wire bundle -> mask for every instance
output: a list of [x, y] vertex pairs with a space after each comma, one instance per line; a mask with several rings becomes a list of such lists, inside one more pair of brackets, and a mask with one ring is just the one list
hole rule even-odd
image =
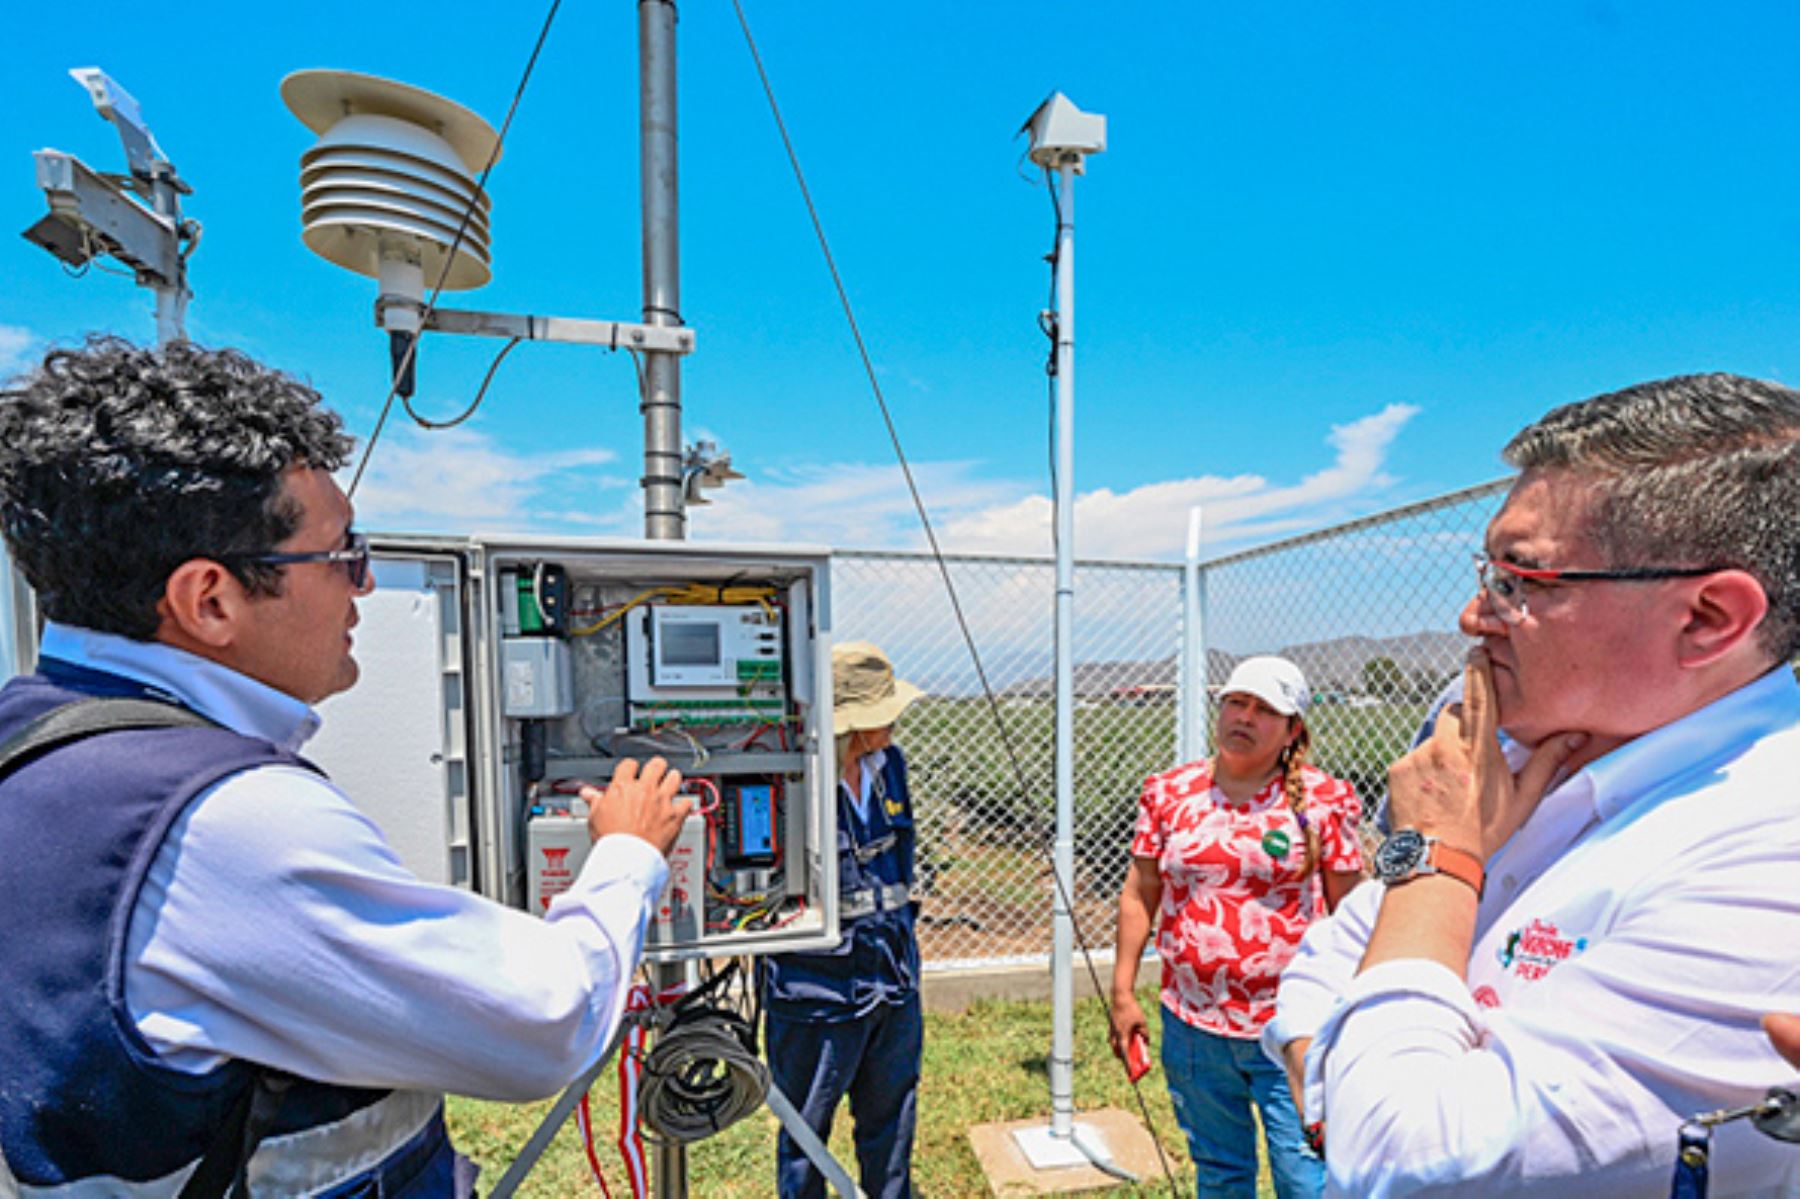
[[770, 1086], [769, 1071], [756, 1051], [754, 1028], [744, 1017], [724, 1007], [698, 1006], [681, 1012], [667, 1029], [660, 1033], [645, 1062], [645, 1072], [639, 1095], [640, 1118], [651, 1132], [669, 1141], [684, 1144], [708, 1138], [760, 1109]]

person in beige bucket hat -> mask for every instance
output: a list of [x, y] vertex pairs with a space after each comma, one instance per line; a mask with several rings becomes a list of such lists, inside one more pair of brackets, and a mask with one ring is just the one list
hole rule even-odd
[[[829, 950], [776, 955], [763, 959], [767, 1052], [774, 1081], [821, 1138], [827, 1140], [839, 1102], [848, 1095], [862, 1191], [873, 1199], [910, 1199], [910, 1161], [916, 1125], [916, 1096], [923, 1042], [916, 921], [918, 904], [913, 900], [915, 828], [904, 755], [892, 741], [893, 726], [923, 691], [897, 678], [887, 654], [869, 642], [848, 642], [833, 647], [833, 721], [839, 773], [837, 792], [841, 944]], [[777, 1180], [780, 1199], [823, 1199], [824, 1178], [785, 1131], [778, 1142]]]
[[910, 704], [924, 693], [916, 686], [895, 678], [892, 666], [885, 654], [874, 644], [866, 642], [849, 642], [834, 647], [832, 654], [833, 680], [833, 725], [835, 735], [842, 736], [859, 731], [889, 730]]

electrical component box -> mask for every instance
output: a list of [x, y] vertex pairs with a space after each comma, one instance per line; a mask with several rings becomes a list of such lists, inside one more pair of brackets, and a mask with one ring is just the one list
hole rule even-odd
[[708, 724], [722, 720], [754, 722], [762, 718], [781, 718], [785, 636], [778, 611], [759, 605], [689, 604], [650, 604], [628, 613], [625, 631], [629, 716], [638, 728], [660, 723]]
[[647, 934], [646, 954], [655, 961], [823, 948], [838, 942], [835, 774], [830, 718], [828, 551], [665, 543], [604, 544], [535, 540], [483, 543], [469, 571], [482, 597], [469, 622], [467, 644], [474, 736], [493, 748], [477, 757], [479, 866], [484, 890], [540, 913], [578, 878], [588, 852], [585, 821], [565, 811], [583, 782], [604, 788], [623, 760], [661, 757], [683, 776], [682, 790], [695, 804], [670, 857], [671, 876]]
[[575, 711], [574, 689], [571, 654], [568, 642], [548, 637], [508, 637], [501, 643], [502, 713], [511, 718], [543, 718], [567, 716]]
[[721, 788], [720, 827], [720, 856], [725, 866], [735, 868], [773, 866], [777, 860], [776, 804], [777, 786], [774, 782], [728, 782]]

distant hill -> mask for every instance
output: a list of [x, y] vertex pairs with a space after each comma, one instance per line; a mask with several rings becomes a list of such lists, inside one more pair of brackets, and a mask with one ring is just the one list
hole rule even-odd
[[[1313, 690], [1335, 689], [1354, 691], [1362, 690], [1365, 663], [1382, 656], [1391, 659], [1410, 676], [1422, 672], [1445, 677], [1461, 669], [1470, 641], [1460, 635], [1443, 632], [1420, 632], [1389, 638], [1350, 637], [1286, 647], [1277, 652], [1300, 666]], [[1222, 682], [1224, 676], [1217, 676], [1211, 681]]]

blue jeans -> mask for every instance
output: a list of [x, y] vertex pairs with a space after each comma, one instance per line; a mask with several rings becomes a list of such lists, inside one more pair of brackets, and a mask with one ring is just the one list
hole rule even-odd
[[1250, 1108], [1252, 1101], [1260, 1111], [1273, 1179], [1279, 1199], [1308, 1199], [1323, 1193], [1324, 1163], [1306, 1147], [1283, 1070], [1265, 1056], [1257, 1039], [1228, 1038], [1193, 1028], [1163, 1008], [1161, 1057], [1177, 1118], [1187, 1138], [1196, 1173], [1196, 1194], [1203, 1199], [1256, 1199], [1257, 1154]]
[[[916, 991], [899, 1004], [879, 1004], [863, 1017], [835, 1023], [784, 1019], [770, 1010], [766, 1016], [767, 1058], [774, 1081], [820, 1138], [828, 1142], [837, 1105], [848, 1094], [862, 1191], [873, 1199], [911, 1199], [910, 1163], [916, 1127], [916, 1098], [923, 1042], [922, 1004]], [[782, 1199], [824, 1199], [825, 1179], [784, 1130], [777, 1146], [778, 1192]]]

